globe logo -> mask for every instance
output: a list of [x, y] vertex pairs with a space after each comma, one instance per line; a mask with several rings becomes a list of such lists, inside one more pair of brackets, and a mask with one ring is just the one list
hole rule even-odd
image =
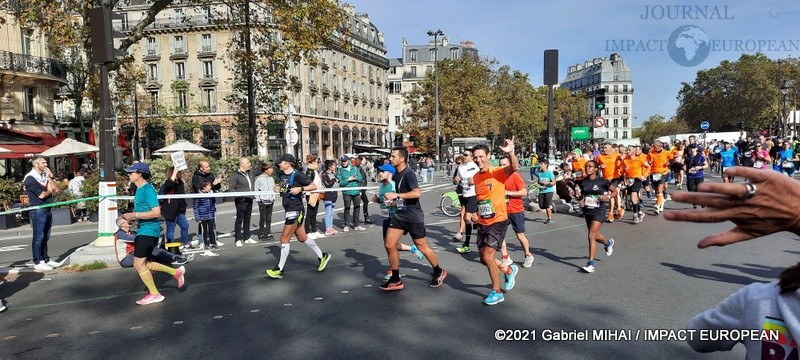
[[670, 56], [677, 64], [687, 67], [693, 67], [700, 64], [708, 57], [710, 50], [710, 41], [708, 36], [704, 30], [694, 25], [685, 25], [679, 27], [673, 31], [668, 40], [668, 51]]

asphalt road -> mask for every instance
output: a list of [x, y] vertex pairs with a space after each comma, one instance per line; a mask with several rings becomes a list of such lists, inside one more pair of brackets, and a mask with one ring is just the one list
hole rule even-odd
[[[318, 240], [321, 249], [334, 255], [325, 272], [316, 272], [317, 259], [305, 245], [294, 242], [283, 280], [266, 279], [263, 270], [277, 264], [279, 248], [274, 242], [237, 248], [227, 243], [216, 258], [201, 257], [187, 265], [187, 288], [177, 291], [173, 280], [159, 274], [154, 277], [167, 300], [159, 304], [138, 307], [134, 302], [144, 294], [144, 288], [133, 269], [112, 269], [78, 273], [60, 271], [9, 276], [0, 288], [0, 297], [6, 298], [10, 309], [0, 315], [0, 359], [65, 359], [153, 357], [159, 358], [290, 359], [526, 358], [549, 359], [613, 358], [618, 359], [724, 359], [745, 357], [742, 345], [728, 353], [696, 354], [683, 341], [646, 341], [639, 339], [608, 341], [544, 341], [545, 333], [566, 334], [597, 330], [630, 330], [631, 337], [648, 329], [682, 329], [688, 319], [724, 299], [727, 295], [752, 282], [771, 281], [784, 268], [797, 262], [798, 237], [785, 233], [728, 247], [698, 250], [695, 243], [705, 235], [727, 229], [731, 224], [703, 225], [670, 223], [658, 216], [647, 216], [641, 224], [633, 225], [630, 218], [603, 226], [602, 232], [616, 239], [615, 253], [610, 257], [599, 254], [596, 274], [581, 273], [588, 251], [583, 218], [558, 213], [552, 225], [542, 225], [543, 213], [527, 212], [527, 232], [536, 260], [532, 269], [521, 268], [516, 287], [495, 307], [481, 304], [489, 289], [489, 278], [475, 251], [461, 256], [450, 239], [457, 223], [437, 210], [440, 194], [450, 186], [430, 188], [423, 195], [429, 241], [449, 275], [440, 289], [429, 288], [431, 266], [405, 252], [400, 261], [406, 287], [403, 291], [384, 293], [377, 288], [388, 265], [379, 227]], [[51, 256], [95, 236], [89, 226], [75, 225], [53, 239], [70, 245], [52, 245]], [[496, 341], [496, 330], [519, 330], [518, 335], [530, 334], [527, 341]], [[25, 262], [28, 250], [2, 252], [1, 264]], [[519, 263], [523, 256], [512, 234], [507, 235], [512, 256]], [[1, 234], [4, 248], [11, 245], [15, 236]], [[232, 229], [231, 220], [220, 225], [222, 232]], [[684, 207], [668, 201], [666, 209]]]

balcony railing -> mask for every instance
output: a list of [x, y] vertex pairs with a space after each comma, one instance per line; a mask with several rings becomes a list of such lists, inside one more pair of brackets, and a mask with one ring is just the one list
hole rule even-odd
[[66, 80], [66, 67], [64, 64], [51, 59], [5, 51], [0, 51], [0, 70], [7, 70], [53, 76]]

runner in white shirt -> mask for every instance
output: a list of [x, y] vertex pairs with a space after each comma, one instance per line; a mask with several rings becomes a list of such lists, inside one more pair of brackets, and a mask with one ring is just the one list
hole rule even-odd
[[463, 220], [465, 224], [465, 239], [463, 245], [456, 250], [462, 254], [470, 252], [470, 241], [473, 230], [477, 230], [477, 225], [471, 222], [471, 215], [477, 213], [478, 207], [475, 185], [472, 179], [478, 172], [479, 168], [473, 161], [472, 152], [470, 148], [463, 152], [464, 162], [458, 168], [458, 173], [454, 179], [454, 181], [458, 182], [462, 189], [462, 210]]

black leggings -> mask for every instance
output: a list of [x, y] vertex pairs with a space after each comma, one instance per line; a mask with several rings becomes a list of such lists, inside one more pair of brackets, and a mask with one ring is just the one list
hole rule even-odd
[[260, 215], [259, 220], [259, 224], [260, 236], [265, 236], [271, 234], [271, 222], [274, 203], [266, 205], [260, 202], [259, 203], [259, 213]]
[[322, 200], [318, 200], [316, 206], [309, 205], [308, 203], [305, 218], [306, 218], [304, 226], [307, 234], [317, 231], [317, 211], [320, 204], [322, 204]]
[[698, 185], [704, 182], [704, 178], [702, 177], [698, 177], [700, 178], [686, 178], [688, 191], [692, 192], [696, 192], [697, 190], [697, 185]]
[[366, 190], [361, 190], [360, 195], [362, 203], [363, 211], [364, 216], [365, 220], [369, 218], [368, 208], [369, 202], [366, 192]]

